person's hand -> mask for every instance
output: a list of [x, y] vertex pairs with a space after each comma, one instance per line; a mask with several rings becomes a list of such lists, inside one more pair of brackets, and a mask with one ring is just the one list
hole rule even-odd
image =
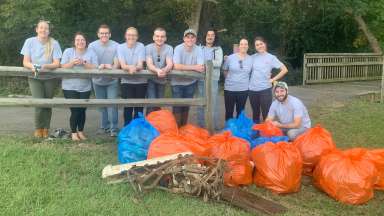
[[128, 72], [129, 74], [133, 74], [137, 72], [137, 70], [135, 66], [133, 66], [129, 65], [128, 68]]
[[112, 69], [112, 65], [110, 64], [102, 64], [104, 65], [104, 69]]
[[100, 70], [105, 68], [105, 65], [104, 64], [100, 64], [98, 67], [99, 70], [100, 68]]
[[277, 121], [272, 121], [272, 124], [277, 127], [281, 128], [282, 126], [282, 124]]
[[205, 66], [203, 65], [196, 65], [195, 67], [195, 71], [202, 73], [205, 72]]
[[159, 78], [162, 78], [166, 76], [166, 74], [165, 70], [161, 69], [157, 69], [157, 71], [156, 71]]
[[83, 64], [83, 60], [78, 58], [76, 58], [72, 60], [72, 64], [75, 65], [82, 65]]

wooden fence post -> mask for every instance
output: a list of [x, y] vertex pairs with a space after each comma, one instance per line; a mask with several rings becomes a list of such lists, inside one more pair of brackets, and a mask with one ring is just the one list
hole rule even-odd
[[384, 103], [384, 56], [382, 56], [382, 71], [381, 86], [381, 95], [380, 102], [383, 103]]
[[302, 85], [304, 86], [306, 84], [307, 72], [307, 65], [306, 67], [307, 61], [306, 54], [304, 54], [303, 59], [303, 76]]
[[212, 133], [214, 132], [213, 119], [212, 100], [213, 102], [212, 93], [212, 79], [213, 69], [213, 65], [212, 61], [207, 61], [206, 65], [205, 80], [205, 124], [207, 129]]

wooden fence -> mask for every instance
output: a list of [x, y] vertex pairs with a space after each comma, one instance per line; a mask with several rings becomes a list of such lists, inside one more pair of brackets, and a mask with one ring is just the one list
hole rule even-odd
[[374, 53], [304, 53], [303, 72], [303, 85], [307, 84], [335, 82], [349, 81], [366, 80], [378, 80], [382, 78], [383, 68], [383, 55]]
[[[211, 84], [213, 65], [210, 60], [206, 65], [206, 69], [205, 73], [200, 73], [189, 71], [180, 71], [172, 70], [167, 76], [171, 78], [174, 77], [185, 77], [205, 80], [205, 98], [170, 98], [148, 99], [73, 99], [55, 98], [51, 99], [29, 98], [0, 98], [0, 106], [5, 107], [104, 107], [110, 105], [115, 105], [120, 107], [129, 106], [142, 106], [146, 107], [155, 106], [205, 106], [205, 119], [207, 129], [213, 132], [212, 111], [213, 111], [211, 106], [212, 98], [211, 90], [212, 86]], [[49, 71], [42, 71], [38, 76], [43, 77], [46, 75], [53, 76], [57, 78], [66, 78], [75, 77], [88, 78], [100, 76], [115, 77], [141, 77], [152, 78], [157, 77], [151, 71], [143, 70], [134, 74], [129, 74], [125, 71], [121, 70], [107, 70], [89, 69], [85, 70], [81, 69], [66, 69], [61, 68]], [[31, 76], [32, 72], [29, 70], [22, 67], [0, 66], [0, 76], [15, 77], [26, 77]]]

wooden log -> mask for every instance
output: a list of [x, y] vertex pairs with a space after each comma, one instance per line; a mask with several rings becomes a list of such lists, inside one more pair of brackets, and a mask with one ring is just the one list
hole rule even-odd
[[[143, 70], [134, 74], [128, 74], [126, 71], [118, 69], [109, 70], [89, 69], [69, 69], [59, 68], [54, 70], [44, 70], [40, 72], [38, 76], [43, 78], [44, 76], [49, 75], [50, 77], [63, 78], [69, 78], [78, 77], [85, 78], [98, 77], [102, 76], [115, 78], [126, 77], [138, 77], [153, 78], [157, 76], [155, 74], [147, 70]], [[23, 76], [21, 77], [31, 76], [32, 74], [31, 70], [27, 69], [23, 67], [5, 66], [0, 66], [0, 76]], [[182, 71], [172, 70], [167, 76], [171, 78], [174, 77], [187, 77], [199, 79], [204, 79], [204, 73], [200, 73], [191, 71]]]
[[147, 107], [176, 106], [201, 106], [205, 104], [204, 99], [198, 98], [172, 98], [150, 99], [75, 99], [55, 98], [51, 99], [33, 98], [0, 98], [0, 107], [107, 107], [113, 105], [120, 107], [130, 106], [131, 107], [141, 107], [145, 106]]
[[243, 190], [239, 188], [224, 187], [221, 195], [221, 199], [227, 202], [232, 205], [245, 210], [251, 213], [257, 214], [261, 212], [268, 215], [284, 213], [287, 209], [287, 208], [279, 204], [263, 198], [258, 196], [257, 195]]
[[357, 66], [362, 65], [360, 66], [373, 65], [379, 65], [382, 63], [378, 61], [374, 61], [376, 62], [343, 62], [337, 63], [339, 62], [330, 63], [326, 63], [322, 62], [318, 63], [307, 63], [307, 67], [318, 67], [335, 66]]
[[206, 128], [212, 133], [214, 132], [213, 115], [213, 109], [212, 104], [213, 100], [212, 95], [212, 83], [213, 65], [212, 61], [208, 61], [206, 65], [206, 70], [205, 89], [205, 116]]

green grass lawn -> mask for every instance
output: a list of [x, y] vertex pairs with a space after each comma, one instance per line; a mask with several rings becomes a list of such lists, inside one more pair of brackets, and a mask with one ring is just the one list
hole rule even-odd
[[[205, 203], [199, 199], [179, 196], [160, 191], [155, 191], [147, 194], [137, 201], [131, 188], [128, 184], [107, 185], [101, 178], [101, 172], [104, 166], [117, 163], [116, 144], [111, 140], [90, 140], [82, 144], [75, 144], [69, 141], [44, 142], [29, 137], [15, 136], [0, 136], [0, 215], [11, 215], [221, 215], [248, 215], [250, 214], [224, 204], [212, 203]], [[315, 123], [320, 123], [332, 132], [339, 148], [348, 148], [357, 146], [366, 147], [384, 147], [384, 135], [380, 126], [384, 125], [384, 104], [355, 102], [344, 107], [336, 109], [314, 109], [310, 111]], [[357, 206], [344, 205], [332, 199], [311, 185], [310, 179], [305, 178], [300, 192], [288, 195], [280, 196], [261, 188], [251, 187], [255, 192], [269, 199], [277, 201], [290, 209], [285, 215], [384, 215], [384, 192], [375, 191], [375, 196], [368, 204]]]

